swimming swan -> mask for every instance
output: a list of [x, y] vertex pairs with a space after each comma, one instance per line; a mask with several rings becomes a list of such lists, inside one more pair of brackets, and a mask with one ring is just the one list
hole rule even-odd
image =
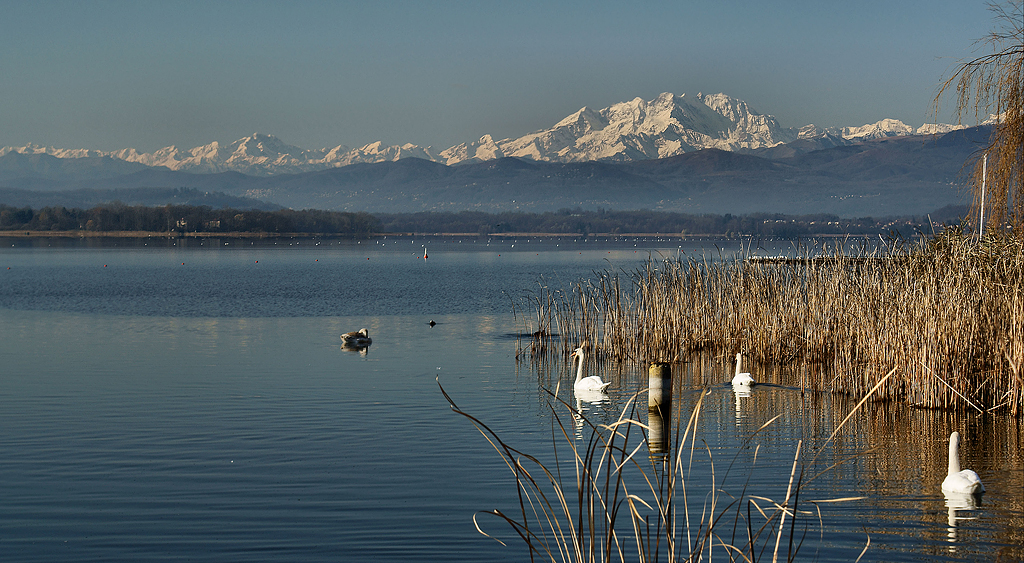
[[341, 339], [345, 344], [362, 347], [370, 345], [372, 341], [368, 335], [368, 330], [364, 328], [357, 331], [350, 332], [341, 335]]
[[954, 431], [950, 436], [949, 443], [948, 473], [941, 486], [942, 491], [949, 493], [971, 494], [984, 492], [984, 488], [978, 475], [972, 470], [966, 469], [961, 471], [958, 452], [960, 440], [959, 433]]
[[[604, 391], [610, 384], [610, 382], [603, 382], [599, 376], [593, 376], [583, 377], [585, 360], [584, 346], [581, 346], [572, 353], [573, 362], [576, 358], [580, 359], [574, 384], [574, 391]], [[571, 370], [572, 362], [569, 366]]]
[[731, 382], [734, 387], [749, 387], [755, 385], [755, 382], [750, 373], [741, 372], [742, 353], [737, 353], [736, 358], [736, 366], [735, 375]]

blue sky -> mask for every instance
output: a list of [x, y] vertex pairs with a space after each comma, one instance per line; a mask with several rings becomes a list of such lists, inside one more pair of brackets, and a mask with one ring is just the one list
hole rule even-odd
[[[42, 145], [109, 150], [131, 147], [148, 152], [169, 145], [189, 148], [216, 140], [228, 143], [258, 130], [303, 148], [354, 147], [379, 140], [387, 144], [413, 143], [441, 149], [488, 134], [498, 138], [515, 137], [550, 126], [581, 107], [601, 108], [637, 97], [650, 99], [661, 93], [725, 93], [744, 100], [760, 112], [775, 115], [782, 125], [857, 126], [891, 116], [914, 126], [933, 121], [930, 105], [941, 79], [961, 60], [977, 53], [975, 44], [994, 24], [983, 0], [791, 1], [562, 2], [522, 0], [511, 2], [348, 2], [0, 1], [0, 146]], [[949, 121], [950, 97], [938, 121]]]

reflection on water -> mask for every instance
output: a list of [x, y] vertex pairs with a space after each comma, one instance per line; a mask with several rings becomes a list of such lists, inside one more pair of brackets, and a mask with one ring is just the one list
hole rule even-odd
[[752, 392], [749, 387], [743, 388], [738, 388], [734, 386], [733, 389], [733, 394], [735, 398], [735, 411], [737, 428], [741, 427], [744, 417], [742, 400], [751, 398]]
[[584, 427], [587, 419], [595, 418], [595, 414], [599, 412], [601, 406], [609, 402], [609, 397], [604, 391], [592, 390], [581, 390], [573, 390], [576, 401], [576, 410], [572, 413], [575, 429], [575, 436], [577, 440], [583, 440], [585, 437]]
[[342, 351], [358, 353], [360, 356], [365, 357], [368, 355], [369, 349], [369, 345], [365, 345], [361, 346], [349, 343], [343, 343], [341, 346]]
[[[945, 499], [945, 505], [948, 510], [948, 541], [953, 544], [957, 541], [957, 521], [977, 520], [977, 516], [968, 516], [978, 509], [980, 502], [980, 495], [965, 493], [956, 493], [943, 491]], [[956, 546], [950, 545], [950, 552], [956, 552]]]
[[670, 453], [672, 410], [672, 385], [671, 364], [655, 363], [648, 368], [648, 449], [653, 461], [655, 456], [663, 456], [667, 459]]
[[[236, 251], [79, 249], [4, 251], [0, 290], [0, 501], [4, 556], [17, 561], [257, 560], [262, 561], [523, 561], [530, 558], [511, 531], [497, 532], [508, 548], [478, 535], [471, 516], [479, 509], [516, 507], [518, 495], [507, 468], [478, 430], [448, 409], [436, 386], [440, 380], [457, 403], [527, 454], [545, 457], [557, 430], [552, 415], [571, 405], [595, 425], [612, 423], [625, 413], [648, 424], [652, 452], [673, 447], [705, 392], [696, 435], [705, 452], [694, 454], [688, 484], [693, 506], [703, 506], [708, 487], [783, 499], [796, 445], [802, 439], [803, 500], [863, 495], [864, 500], [820, 506], [826, 534], [808, 539], [801, 552], [819, 561], [852, 561], [871, 535], [867, 561], [1024, 560], [1024, 448], [1019, 421], [995, 415], [956, 415], [882, 403], [866, 403], [832, 442], [825, 442], [856, 402], [846, 397], [803, 391], [801, 381], [827, 372], [827, 366], [749, 366], [760, 383], [748, 395], [732, 391], [732, 356], [707, 354], [671, 366], [668, 409], [636, 414], [650, 385], [649, 367], [591, 360], [588, 372], [613, 383], [602, 397], [574, 393], [568, 358], [546, 357], [516, 362], [517, 322], [509, 312], [510, 296], [523, 295], [538, 283], [568, 283], [599, 270], [641, 264], [647, 251], [620, 247], [524, 250], [530, 247], [457, 251], [433, 242], [426, 262], [420, 245], [388, 240], [388, 247], [409, 246], [407, 251], [351, 246], [286, 251], [257, 248]], [[960, 456], [987, 484], [984, 504], [952, 506], [939, 489], [947, 469], [947, 436], [956, 429], [964, 438]], [[373, 336], [373, 352], [340, 348], [339, 335], [365, 325]], [[579, 419], [571, 432], [585, 441], [589, 426]], [[355, 295], [344, 287], [371, 288]]]

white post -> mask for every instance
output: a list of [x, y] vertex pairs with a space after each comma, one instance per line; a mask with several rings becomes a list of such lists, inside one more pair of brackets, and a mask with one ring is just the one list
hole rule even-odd
[[980, 210], [979, 221], [979, 242], [980, 242], [983, 234], [984, 224], [984, 212], [985, 190], [987, 171], [987, 154], [985, 154], [983, 160], [983, 171], [982, 186]]

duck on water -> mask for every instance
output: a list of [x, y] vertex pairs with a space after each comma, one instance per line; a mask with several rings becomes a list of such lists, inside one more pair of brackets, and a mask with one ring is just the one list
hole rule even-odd
[[368, 331], [365, 327], [360, 330], [346, 333], [341, 335], [341, 339], [344, 344], [348, 345], [361, 347], [370, 345], [372, 341], [368, 335]]

